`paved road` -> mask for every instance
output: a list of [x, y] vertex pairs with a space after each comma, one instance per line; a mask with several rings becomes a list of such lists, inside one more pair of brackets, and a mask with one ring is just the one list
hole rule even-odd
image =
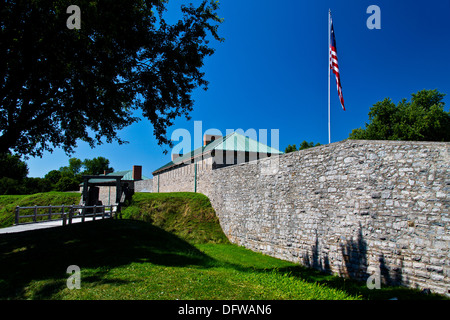
[[[64, 221], [60, 220], [53, 220], [51, 221], [25, 224], [4, 228], [0, 228], [0, 234], [14, 233], [27, 231], [41, 229], [56, 227], [62, 226]], [[72, 220], [72, 223], [80, 223], [81, 221], [81, 217], [77, 218], [75, 216]], [[85, 221], [93, 221], [92, 217], [87, 217], [86, 216]], [[100, 220], [102, 218], [97, 216], [96, 220]]]

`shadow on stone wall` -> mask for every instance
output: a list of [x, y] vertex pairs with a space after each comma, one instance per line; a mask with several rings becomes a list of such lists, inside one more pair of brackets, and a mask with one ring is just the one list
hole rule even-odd
[[304, 266], [328, 273], [332, 273], [334, 271], [338, 271], [340, 275], [353, 279], [365, 281], [375, 273], [379, 274], [380, 283], [387, 285], [402, 285], [402, 267], [403, 265], [401, 256], [399, 256], [400, 264], [395, 266], [389, 266], [386, 261], [384, 254], [380, 253], [378, 260], [378, 270], [375, 272], [369, 272], [368, 251], [368, 246], [366, 240], [364, 239], [361, 224], [358, 230], [358, 234], [356, 240], [351, 239], [340, 244], [340, 250], [342, 254], [342, 263], [338, 270], [332, 270], [329, 259], [328, 253], [321, 248], [320, 249], [319, 238], [316, 233], [314, 245], [311, 247], [311, 251], [303, 257], [302, 262]]
[[368, 267], [367, 256], [367, 243], [364, 239], [362, 232], [361, 224], [359, 227], [358, 234], [356, 241], [352, 239], [340, 244], [341, 252], [342, 252], [343, 264], [340, 269], [340, 273], [351, 278], [355, 279], [366, 280], [370, 276], [367, 271]]
[[379, 255], [377, 264], [378, 270], [375, 272], [369, 272], [368, 268], [369, 264], [367, 256], [368, 252], [367, 243], [363, 236], [361, 224], [359, 226], [358, 235], [356, 241], [352, 240], [348, 241], [344, 244], [341, 244], [341, 249], [344, 263], [342, 269], [340, 270], [342, 274], [354, 279], [362, 280], [366, 280], [375, 273], [378, 273], [380, 278], [380, 282], [385, 285], [402, 285], [402, 259], [399, 255], [400, 265], [396, 266], [389, 266], [382, 251]]
[[351, 240], [347, 240], [344, 244], [340, 244], [340, 249], [342, 253], [342, 263], [338, 270], [332, 270], [330, 264], [328, 253], [320, 247], [317, 232], [315, 238], [315, 244], [311, 247], [311, 251], [303, 257], [302, 262], [304, 266], [312, 268], [329, 273], [333, 271], [339, 271], [339, 274], [355, 279], [366, 279], [370, 276], [367, 272], [367, 244], [363, 237], [361, 228], [360, 226], [358, 233], [357, 241]]
[[303, 262], [302, 264], [307, 267], [312, 268], [323, 271], [329, 273], [331, 273], [331, 266], [330, 266], [328, 254], [325, 252], [322, 253], [322, 260], [319, 253], [319, 239], [316, 232], [315, 240], [315, 244], [312, 246], [310, 255], [305, 255], [303, 258]]
[[400, 259], [400, 265], [398, 266], [389, 267], [386, 263], [385, 258], [383, 254], [381, 254], [379, 258], [379, 262], [381, 281], [383, 284], [390, 285], [403, 285], [402, 266], [403, 268], [403, 259]]

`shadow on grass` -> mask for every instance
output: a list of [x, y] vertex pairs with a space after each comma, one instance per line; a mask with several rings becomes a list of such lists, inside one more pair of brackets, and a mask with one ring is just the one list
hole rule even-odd
[[[150, 263], [163, 266], [211, 268], [223, 267], [243, 272], [275, 272], [295, 277], [302, 280], [341, 290], [353, 296], [360, 296], [365, 299], [390, 299], [394, 297], [400, 299], [444, 299], [443, 296], [422, 294], [418, 291], [400, 287], [383, 287], [379, 290], [369, 290], [363, 282], [342, 278], [299, 265], [279, 268], [257, 268], [236, 263], [215, 260], [192, 245], [176, 236], [148, 223], [129, 220], [106, 220], [73, 225], [64, 227], [32, 231], [15, 234], [0, 235], [0, 299], [53, 299], [66, 287], [66, 281], [69, 276], [66, 272], [68, 266], [77, 264], [82, 270], [89, 269], [89, 274], [83, 277], [82, 284], [97, 285], [106, 284], [116, 286], [127, 284], [127, 280], [107, 277], [109, 270], [132, 263]], [[40, 286], [27, 289], [33, 281], [45, 280]]]
[[290, 275], [311, 283], [317, 283], [321, 285], [336, 289], [341, 290], [353, 296], [361, 297], [368, 300], [388, 300], [392, 299], [405, 300], [449, 300], [445, 296], [434, 294], [426, 294], [418, 290], [397, 286], [386, 286], [382, 285], [380, 289], [369, 289], [366, 284], [366, 282], [337, 276], [319, 271], [314, 269], [300, 266], [294, 266], [292, 267], [279, 268], [277, 272]]
[[352, 296], [361, 298], [367, 300], [450, 300], [443, 295], [422, 293], [422, 291], [399, 286], [383, 286], [379, 289], [369, 289], [365, 282], [330, 274], [313, 268], [299, 265], [284, 267], [263, 268], [247, 267], [228, 262], [222, 262], [212, 261], [207, 264], [210, 267], [225, 267], [234, 269], [241, 272], [264, 273], [276, 273], [292, 277], [311, 283], [319, 284], [322, 286], [340, 290]]
[[83, 278], [83, 282], [102, 283], [116, 280], [105, 280], [105, 274], [112, 268], [136, 262], [149, 262], [153, 264], [168, 266], [188, 266], [192, 265], [205, 266], [211, 263], [211, 258], [201, 252], [197, 248], [174, 235], [150, 224], [138, 221], [120, 220], [107, 220], [73, 225], [64, 227], [1, 235], [0, 240], [0, 299], [21, 299], [26, 298], [26, 288], [34, 280], [48, 280], [44, 286], [33, 293], [33, 299], [49, 299], [54, 294], [66, 287], [66, 280], [70, 275], [65, 272], [70, 265], [76, 265], [83, 269], [101, 269], [93, 275]]

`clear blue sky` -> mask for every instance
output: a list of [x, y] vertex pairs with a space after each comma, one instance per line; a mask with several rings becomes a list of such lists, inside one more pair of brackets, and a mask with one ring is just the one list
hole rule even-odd
[[[213, 42], [217, 52], [205, 61], [204, 71], [210, 84], [207, 92], [199, 89], [194, 93], [195, 104], [191, 122], [180, 117], [169, 133], [178, 128], [188, 129], [194, 135], [194, 121], [202, 121], [203, 130], [214, 128], [226, 133], [226, 129], [279, 129], [281, 151], [289, 144], [299, 144], [304, 140], [328, 144], [327, 96], [328, 80], [328, 8], [332, 11], [337, 43], [342, 85], [347, 111], [341, 110], [333, 74], [331, 85], [331, 142], [344, 140], [354, 128], [363, 127], [368, 120], [369, 109], [376, 102], [389, 96], [395, 103], [422, 89], [435, 89], [450, 95], [450, 4], [450, 0], [406, 1], [365, 0], [313, 1], [287, 0], [274, 1], [264, 0], [222, 0], [219, 16], [225, 19], [218, 32], [226, 40], [222, 43]], [[81, 142], [72, 157], [83, 159], [101, 156], [107, 157], [116, 171], [131, 169], [132, 165], [143, 165], [143, 175], [151, 177], [151, 172], [170, 161], [170, 154], [163, 155], [164, 148], [157, 145], [151, 124], [144, 119], [120, 132], [122, 138], [129, 141], [128, 145], [106, 144], [93, 149]], [[47, 153], [41, 158], [31, 158], [28, 162], [30, 177], [42, 177], [49, 171], [67, 165], [69, 157], [57, 149], [53, 154]], [[365, 26], [369, 16], [366, 12], [369, 5], [378, 5], [381, 10], [381, 30], [370, 30]], [[169, 15], [176, 16], [176, 6], [191, 1], [170, 0]], [[444, 99], [448, 111], [450, 104], [450, 96]]]

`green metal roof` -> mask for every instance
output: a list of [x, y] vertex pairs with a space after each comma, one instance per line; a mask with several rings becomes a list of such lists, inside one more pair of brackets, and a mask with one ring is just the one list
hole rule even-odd
[[[129, 170], [125, 171], [121, 171], [109, 173], [106, 176], [122, 176], [121, 180], [133, 181], [133, 170]], [[114, 182], [117, 180], [113, 179], [89, 179], [88, 183], [93, 183], [97, 184], [98, 183], [105, 183]], [[146, 180], [150, 178], [147, 177], [145, 176], [142, 176], [142, 180]], [[104, 176], [106, 175], [98, 175], [100, 176]]]
[[213, 141], [206, 145], [189, 152], [178, 158], [155, 170], [153, 173], [169, 168], [172, 166], [182, 163], [193, 158], [204, 154], [213, 150], [226, 151], [251, 152], [259, 153], [284, 154], [281, 151], [266, 145], [248, 137], [235, 132], [219, 139]]
[[232, 151], [250, 152], [261, 153], [279, 154], [283, 154], [283, 152], [252, 139], [246, 136], [237, 133], [233, 133], [220, 141], [221, 143], [217, 144], [214, 148], [215, 150]]

